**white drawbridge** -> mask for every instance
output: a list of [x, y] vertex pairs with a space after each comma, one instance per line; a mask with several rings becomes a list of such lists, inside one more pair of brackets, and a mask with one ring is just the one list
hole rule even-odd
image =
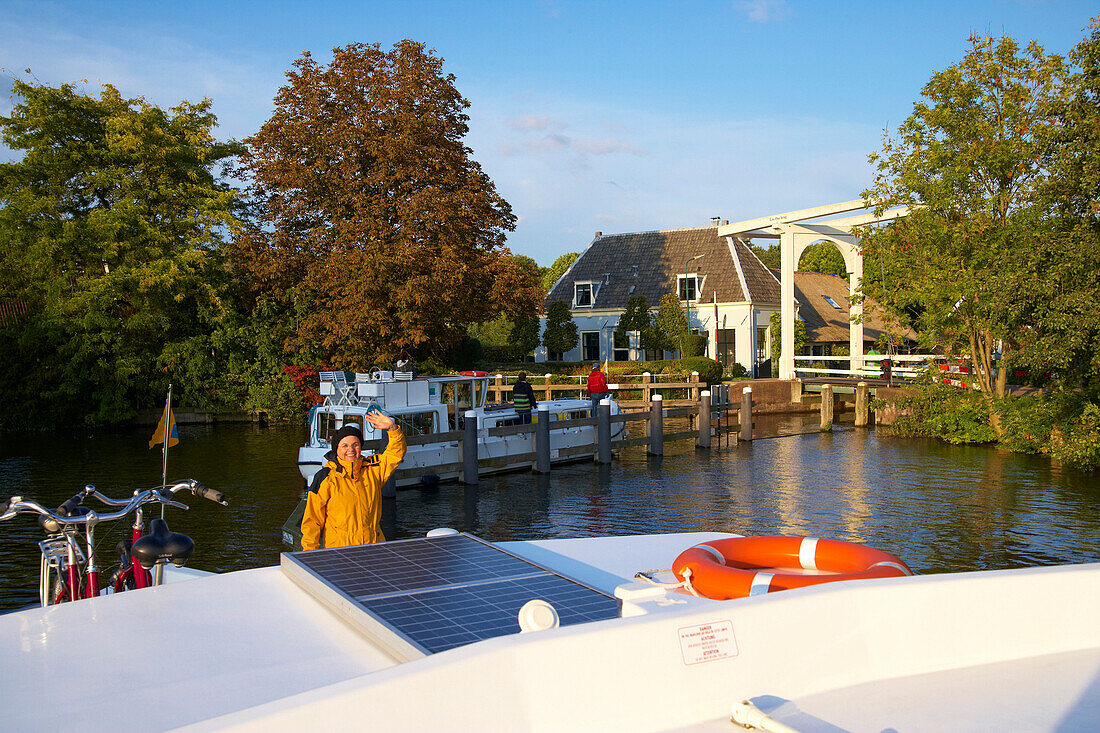
[[[780, 239], [781, 261], [781, 334], [780, 379], [791, 379], [795, 377], [794, 333], [795, 305], [794, 273], [802, 253], [815, 242], [827, 241], [836, 246], [843, 256], [849, 277], [850, 296], [856, 292], [863, 276], [863, 259], [854, 228], [904, 217], [910, 212], [907, 207], [894, 208], [879, 214], [870, 211], [852, 216], [816, 222], [812, 221], [849, 212], [873, 209], [873, 204], [861, 199], [852, 201], [772, 215], [721, 226], [718, 231], [720, 236], [731, 236], [744, 241], [763, 238]], [[861, 303], [853, 302], [850, 311], [852, 318], [850, 329], [850, 370], [862, 370], [864, 347]]]

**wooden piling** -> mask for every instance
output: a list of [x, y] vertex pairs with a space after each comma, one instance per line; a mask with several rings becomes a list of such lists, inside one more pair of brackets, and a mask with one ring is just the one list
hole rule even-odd
[[866, 427], [869, 422], [869, 387], [867, 383], [862, 381], [857, 384], [856, 391], [855, 422], [855, 427]]
[[612, 460], [611, 437], [611, 404], [610, 400], [605, 398], [600, 401], [598, 411], [597, 440], [598, 444], [597, 457], [597, 462], [603, 464], [610, 464]]
[[753, 440], [753, 421], [752, 408], [753, 404], [751, 387], [743, 387], [741, 408], [739, 413], [740, 435], [740, 440], [749, 441]]
[[820, 429], [823, 431], [832, 430], [834, 406], [833, 387], [829, 384], [824, 384], [821, 388], [820, 421]]
[[647, 427], [648, 433], [648, 442], [647, 451], [649, 455], [663, 456], [663, 397], [659, 394], [654, 394], [651, 399], [650, 416]]
[[465, 412], [464, 433], [461, 448], [463, 465], [461, 482], [468, 485], [479, 483], [478, 458], [478, 427], [477, 412], [471, 410]]
[[536, 459], [534, 469], [535, 473], [546, 474], [551, 472], [550, 432], [550, 420], [549, 405], [542, 403], [537, 406], [537, 422], [534, 437]]
[[700, 391], [699, 414], [697, 422], [699, 435], [695, 446], [708, 449], [711, 447], [711, 392], [707, 390]]

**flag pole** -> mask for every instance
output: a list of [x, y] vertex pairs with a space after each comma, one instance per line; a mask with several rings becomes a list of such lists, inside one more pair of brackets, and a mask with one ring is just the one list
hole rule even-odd
[[[166, 477], [167, 457], [174, 419], [171, 410], [172, 386], [170, 382], [168, 389], [164, 414], [163, 412], [165, 422], [164, 431], [164, 439], [162, 443], [162, 487], [166, 485]], [[161, 519], [164, 519], [166, 506], [161, 503]]]

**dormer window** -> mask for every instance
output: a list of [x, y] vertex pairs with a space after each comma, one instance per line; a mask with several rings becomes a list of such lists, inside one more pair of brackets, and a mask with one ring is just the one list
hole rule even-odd
[[575, 282], [574, 287], [574, 299], [573, 308], [592, 307], [597, 290], [597, 284], [592, 282]]
[[694, 275], [685, 276], [681, 275], [678, 278], [678, 291], [680, 300], [689, 301], [696, 301], [698, 298], [698, 277]]

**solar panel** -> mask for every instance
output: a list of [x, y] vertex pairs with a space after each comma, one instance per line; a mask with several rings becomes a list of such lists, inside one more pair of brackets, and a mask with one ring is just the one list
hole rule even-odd
[[516, 556], [469, 534], [457, 534], [368, 545], [283, 554], [281, 564], [285, 574], [400, 659], [410, 659], [519, 631], [518, 612], [531, 599], [542, 599], [556, 608], [561, 626], [619, 617], [620, 600]]

